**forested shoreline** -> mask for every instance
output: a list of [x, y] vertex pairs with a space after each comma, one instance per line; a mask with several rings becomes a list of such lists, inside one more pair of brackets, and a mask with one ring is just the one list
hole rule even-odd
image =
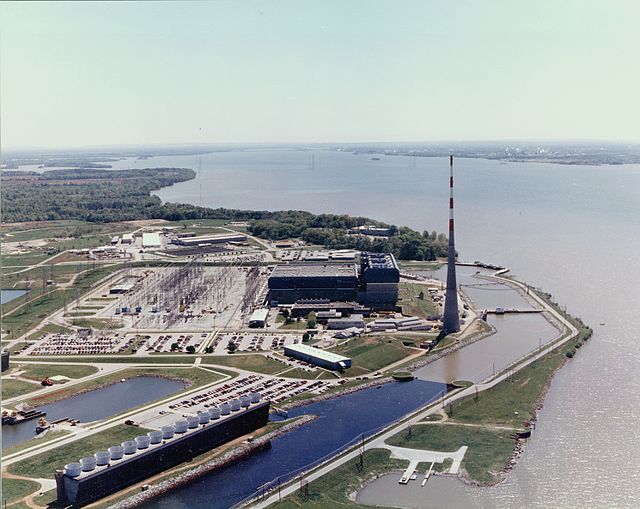
[[[399, 227], [364, 217], [327, 214], [314, 214], [304, 211], [259, 211], [200, 207], [188, 204], [164, 203], [151, 192], [176, 183], [193, 179], [197, 175], [193, 170], [182, 168], [153, 168], [110, 171], [92, 168], [78, 169], [48, 170], [42, 173], [11, 171], [2, 171], [2, 219], [3, 223], [34, 221], [46, 221], [72, 219], [100, 223], [146, 219], [163, 219], [171, 221], [209, 219], [248, 221], [250, 233], [261, 238], [272, 240], [299, 238], [311, 244], [317, 244], [333, 249], [356, 249], [364, 251], [391, 252], [402, 260], [433, 260], [447, 254], [447, 240], [445, 235], [434, 232], [418, 232], [406, 227]], [[349, 229], [365, 224], [390, 228], [391, 235], [387, 238], [348, 234]]]

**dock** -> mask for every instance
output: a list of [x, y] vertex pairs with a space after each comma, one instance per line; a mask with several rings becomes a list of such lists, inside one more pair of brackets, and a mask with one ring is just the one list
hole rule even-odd
[[408, 467], [407, 468], [401, 477], [399, 481], [399, 484], [408, 484], [408, 483], [415, 471], [419, 462], [418, 460], [411, 460]]
[[421, 484], [421, 487], [424, 487], [426, 484], [432, 472], [435, 462], [432, 462], [428, 470], [425, 474], [424, 478]]
[[534, 313], [541, 313], [545, 311], [542, 309], [526, 309], [504, 308], [497, 308], [493, 309], [489, 309], [485, 310], [485, 313], [490, 314], [494, 314], [498, 315], [507, 314], [517, 313], [521, 314]]

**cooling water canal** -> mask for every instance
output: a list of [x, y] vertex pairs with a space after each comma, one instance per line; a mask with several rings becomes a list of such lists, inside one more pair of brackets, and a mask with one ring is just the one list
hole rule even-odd
[[184, 487], [175, 490], [146, 504], [145, 508], [190, 508], [225, 509], [249, 496], [261, 485], [304, 466], [335, 451], [361, 434], [389, 423], [414, 410], [438, 398], [446, 388], [446, 384], [415, 380], [410, 382], [394, 382], [375, 388], [371, 388], [325, 401], [296, 408], [289, 412], [290, 417], [308, 414], [318, 415], [317, 419], [273, 440], [271, 448], [253, 455], [206, 475]]
[[[84, 422], [88, 422], [105, 418], [158, 399], [183, 389], [186, 385], [182, 382], [157, 377], [141, 376], [128, 379], [124, 382], [114, 384], [49, 404], [37, 408], [46, 412], [46, 419], [51, 421], [67, 417]], [[5, 448], [22, 443], [34, 437], [37, 420], [31, 420], [19, 424], [2, 426], [2, 447]]]

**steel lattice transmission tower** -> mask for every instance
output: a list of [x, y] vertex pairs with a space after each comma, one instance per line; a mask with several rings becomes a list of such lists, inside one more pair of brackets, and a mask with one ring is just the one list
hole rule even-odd
[[458, 332], [460, 328], [457, 288], [456, 269], [455, 264], [456, 260], [454, 234], [454, 209], [453, 186], [453, 156], [450, 156], [450, 195], [449, 210], [450, 214], [449, 223], [448, 253], [447, 272], [447, 283], [446, 288], [444, 314], [442, 327], [443, 333], [448, 334]]

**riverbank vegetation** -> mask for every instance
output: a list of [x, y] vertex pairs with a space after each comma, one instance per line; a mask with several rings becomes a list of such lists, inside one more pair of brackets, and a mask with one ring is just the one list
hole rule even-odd
[[[399, 227], [364, 217], [354, 217], [347, 215], [322, 214], [318, 215], [303, 211], [258, 211], [200, 207], [189, 204], [164, 203], [151, 192], [173, 184], [196, 178], [194, 170], [179, 168], [149, 168], [125, 170], [78, 169], [52, 170], [41, 173], [2, 173], [4, 222], [81, 220], [93, 223], [102, 223], [146, 219], [162, 219], [170, 221], [205, 220], [249, 221], [248, 231], [258, 237], [271, 240], [299, 238], [308, 243], [332, 249], [352, 249], [367, 251], [394, 253], [399, 260], [433, 261], [447, 253], [447, 240], [444, 234], [426, 231], [421, 233], [406, 227]], [[365, 225], [389, 228], [389, 237], [376, 237], [349, 234], [350, 229]]]

